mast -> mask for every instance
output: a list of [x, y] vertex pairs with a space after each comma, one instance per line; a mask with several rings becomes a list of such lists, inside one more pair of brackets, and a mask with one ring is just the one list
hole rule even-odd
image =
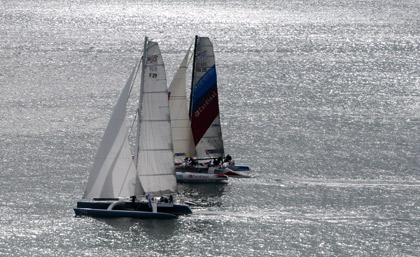
[[194, 88], [194, 77], [195, 71], [196, 53], [196, 47], [198, 39], [198, 38], [197, 34], [195, 37], [194, 46], [193, 56], [192, 73], [191, 85], [190, 98], [189, 114], [190, 120], [192, 116], [193, 94]]
[[140, 93], [139, 98], [138, 116], [137, 129], [136, 141], [136, 145], [135, 149], [136, 149], [134, 156], [135, 156], [135, 165], [137, 168], [138, 164], [138, 158], [140, 135], [141, 117], [142, 105], [142, 101], [144, 86], [145, 71], [146, 67], [146, 63], [147, 53], [146, 55], [147, 49], [148, 37], [145, 37], [144, 45], [143, 54], [141, 61], [142, 62], [141, 71]]

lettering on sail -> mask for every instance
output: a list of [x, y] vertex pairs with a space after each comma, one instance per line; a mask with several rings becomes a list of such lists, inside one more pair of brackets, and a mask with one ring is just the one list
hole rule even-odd
[[[148, 67], [149, 71], [149, 78], [157, 78], [157, 67], [155, 66], [150, 66]], [[147, 57], [147, 64], [149, 64], [153, 65], [157, 64], [158, 56], [156, 55], [151, 56]]]
[[206, 107], [217, 97], [217, 91], [213, 91], [206, 99], [203, 103], [203, 104], [198, 107], [198, 108], [195, 112], [195, 117], [199, 117], [202, 112], [205, 111]]
[[196, 72], [206, 72], [207, 70], [207, 63], [202, 61], [200, 62], [196, 62]]
[[149, 73], [149, 78], [157, 78], [157, 73]]

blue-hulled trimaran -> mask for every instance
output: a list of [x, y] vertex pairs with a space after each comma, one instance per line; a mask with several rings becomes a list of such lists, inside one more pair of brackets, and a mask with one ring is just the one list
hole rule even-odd
[[[173, 159], [173, 151], [171, 127], [165, 69], [159, 46], [156, 42], [150, 41], [145, 37], [143, 56], [132, 72], [125, 86], [115, 107], [96, 155], [83, 198], [74, 210], [77, 215], [86, 215], [104, 217], [161, 218], [175, 218], [179, 215], [191, 213], [190, 207], [182, 204], [175, 204], [171, 194], [176, 192], [177, 184]], [[129, 143], [127, 125], [126, 127], [127, 102], [137, 74], [141, 69], [140, 96], [138, 110], [135, 151], [133, 156]]]

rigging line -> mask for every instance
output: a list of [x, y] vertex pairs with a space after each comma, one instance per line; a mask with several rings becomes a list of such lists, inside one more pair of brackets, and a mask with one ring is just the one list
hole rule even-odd
[[[136, 68], [135, 76], [134, 77], [131, 83], [132, 83], [130, 89], [130, 90], [128, 95], [130, 96], [135, 83], [136, 78], [138, 74], [139, 68], [140, 70], [140, 65], [142, 62], [142, 57], [138, 62]], [[133, 130], [133, 127], [137, 119], [138, 113], [138, 107], [136, 113], [135, 111], [135, 116], [132, 124], [129, 130], [128, 135], [130, 135], [132, 130]]]
[[131, 133], [133, 129], [135, 123], [136, 123], [138, 115], [138, 108], [137, 110], [134, 117], [133, 122], [129, 130], [128, 135], [131, 135]]
[[[189, 64], [193, 58], [193, 55], [191, 54], [189, 54], [189, 58], [186, 65], [186, 68], [188, 68]], [[194, 40], [193, 39], [192, 43], [191, 43], [189, 48], [188, 51], [190, 51], [193, 44], [194, 44]]]
[[134, 83], [136, 79], [140, 66], [140, 65], [142, 61], [142, 57], [137, 64], [136, 69], [135, 75], [131, 83], [131, 85], [130, 90], [128, 95], [131, 95], [131, 93], [135, 83]]
[[195, 55], [196, 55], [198, 39], [198, 37], [196, 34], [194, 41], [194, 47], [192, 57], [193, 55], [192, 73], [191, 78], [191, 82], [190, 99], [189, 109], [188, 114], [189, 112], [189, 117], [192, 118], [192, 112], [193, 112], [192, 108], [193, 102], [192, 104], [194, 92], [194, 72], [196, 59]]
[[148, 53], [147, 48], [150, 42], [146, 36], [144, 42], [142, 60], [141, 71], [140, 88], [139, 92], [138, 109], [138, 116], [139, 116], [137, 124], [135, 153], [135, 157], [134, 162], [135, 162], [135, 166], [138, 167], [138, 159], [140, 135], [141, 117], [143, 104], [144, 92], [144, 84], [146, 67], [147, 59], [146, 61], [147, 53]]

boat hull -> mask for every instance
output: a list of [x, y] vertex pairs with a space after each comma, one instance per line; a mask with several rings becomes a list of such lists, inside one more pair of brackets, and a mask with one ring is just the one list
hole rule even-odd
[[[185, 215], [192, 214], [191, 210], [188, 206], [184, 205], [177, 204], [163, 203], [157, 203], [157, 212], [170, 214], [177, 215]], [[116, 210], [128, 210], [137, 211], [150, 212], [153, 210], [149, 206], [148, 202], [138, 202], [124, 201], [123, 203], [118, 205], [116, 208], [119, 208]], [[77, 204], [77, 208], [84, 209], [106, 209], [115, 201], [78, 201]]]
[[228, 178], [226, 175], [220, 174], [197, 173], [186, 172], [176, 172], [176, 177], [178, 182], [186, 182], [199, 183], [218, 182], [222, 182], [228, 180]]
[[130, 218], [149, 219], [174, 219], [178, 216], [173, 214], [168, 213], [156, 212], [138, 211], [122, 210], [112, 210], [102, 209], [80, 208], [74, 208], [75, 214], [78, 216], [91, 216], [96, 217], [117, 218], [126, 217]]
[[[190, 181], [197, 180], [197, 182], [211, 182], [214, 180], [210, 176], [207, 178], [203, 177], [203, 174], [214, 175], [225, 175], [229, 177], [242, 178], [250, 178], [250, 176], [237, 173], [237, 171], [243, 171], [250, 170], [248, 166], [242, 165], [235, 166], [233, 163], [227, 166], [217, 167], [211, 166], [207, 166], [207, 164], [201, 165], [189, 165], [181, 164], [176, 166], [176, 173], [179, 174], [183, 173], [188, 174], [193, 174], [192, 178], [183, 176], [177, 176], [177, 181]], [[218, 180], [223, 180], [222, 178]], [[219, 179], [215, 179], [216, 181]]]
[[251, 176], [241, 174], [234, 171], [229, 171], [224, 174], [225, 175], [229, 176], [227, 177], [240, 178], [250, 178]]
[[210, 174], [224, 174], [228, 171], [230, 171], [230, 169], [224, 167], [220, 168], [215, 167], [201, 166], [181, 165], [179, 165], [175, 167], [175, 171], [178, 172], [198, 173], [203, 174], [201, 173]]
[[250, 170], [249, 166], [243, 165], [228, 165], [228, 168], [234, 171], [248, 171]]

